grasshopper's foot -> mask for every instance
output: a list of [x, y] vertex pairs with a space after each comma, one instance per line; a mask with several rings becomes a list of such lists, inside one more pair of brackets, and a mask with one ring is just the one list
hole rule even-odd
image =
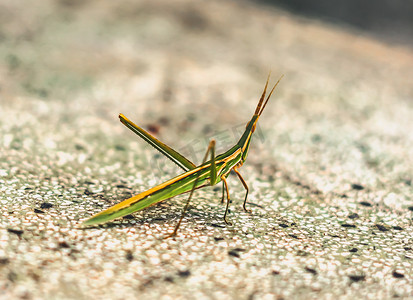
[[178, 231], [174, 230], [175, 231], [170, 234], [166, 235], [163, 239], [174, 238], [177, 236], [177, 232]]
[[225, 215], [224, 220], [224, 221], [227, 225], [232, 226], [233, 225], [232, 222], [229, 221]]
[[243, 207], [244, 211], [248, 213], [251, 213], [253, 211], [251, 209], [247, 209], [246, 206], [246, 202], [244, 202]]
[[177, 235], [178, 230], [182, 220], [183, 215], [175, 227], [173, 232], [164, 237], [164, 239], [173, 238], [175, 238]]

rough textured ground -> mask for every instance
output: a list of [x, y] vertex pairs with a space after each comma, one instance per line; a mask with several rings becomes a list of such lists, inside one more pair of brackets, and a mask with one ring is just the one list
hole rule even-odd
[[[132, 1], [61, 1], [0, 2], [0, 298], [69, 299], [181, 298], [185, 299], [268, 299], [353, 298], [388, 299], [394, 297], [413, 298], [413, 227], [412, 223], [413, 109], [413, 54], [411, 50], [383, 44], [342, 28], [297, 18], [267, 6], [225, 1], [158, 1], [154, 4]], [[243, 188], [234, 175], [229, 180], [232, 198], [231, 227], [223, 223], [224, 206], [220, 204], [220, 186], [198, 190], [176, 239], [162, 239], [174, 228], [187, 196], [176, 197], [122, 220], [100, 227], [82, 230], [77, 228], [82, 220], [132, 195], [179, 174], [180, 170], [120, 124], [116, 114], [122, 112], [198, 163], [210, 138], [216, 138], [220, 152], [236, 141], [255, 107], [270, 68], [275, 79], [283, 73], [285, 77], [261, 119], [248, 160], [241, 170], [250, 187], [250, 214], [242, 210]]]

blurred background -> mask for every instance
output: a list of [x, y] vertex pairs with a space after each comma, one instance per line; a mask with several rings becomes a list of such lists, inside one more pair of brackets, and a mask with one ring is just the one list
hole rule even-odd
[[[0, 269], [0, 290], [5, 299], [89, 299], [91, 294], [98, 299], [160, 299], [163, 295], [176, 299], [207, 298], [208, 293], [217, 299], [320, 299], [327, 298], [374, 299], [411, 298], [413, 273], [411, 243], [412, 236], [413, 100], [412, 1], [307, 1], [163, 0], [149, 1], [127, 0], [0, 0], [0, 238]], [[119, 201], [169, 179], [182, 171], [127, 129], [117, 120], [120, 112], [196, 163], [201, 161], [209, 140], [215, 137], [218, 153], [235, 144], [254, 110], [270, 69], [273, 83], [282, 74], [286, 74], [260, 119], [247, 162], [242, 167], [242, 173], [250, 188], [249, 201], [256, 203], [251, 214], [246, 214], [240, 204], [246, 193], [241, 183], [231, 179], [234, 228], [205, 225], [221, 221], [224, 211], [220, 203], [220, 188], [199, 190], [182, 231], [185, 242], [163, 241], [152, 246], [147, 239], [162, 237], [174, 227], [184, 202], [178, 199], [163, 202], [132, 218], [122, 221], [126, 227], [113, 224], [104, 229], [88, 230], [73, 229], [80, 221]], [[228, 254], [234, 249], [247, 249], [235, 257]], [[178, 270], [188, 270], [188, 276], [175, 276]]]
[[357, 29], [388, 42], [389, 43], [398, 43], [410, 46], [413, 46], [413, 1], [393, 0], [362, 1], [354, 0], [340, 1], [318, 0], [313, 1], [299, 0], [255, 0], [258, 2], [273, 5], [277, 7], [285, 9], [293, 13], [307, 17], [321, 20]]
[[[296, 120], [317, 119], [317, 113], [326, 116], [338, 110], [345, 124], [358, 110], [362, 114], [370, 113], [375, 105], [411, 98], [412, 90], [409, 77], [412, 62], [412, 1], [347, 1], [336, 3], [322, 0], [309, 2], [296, 0], [288, 1], [257, 0], [253, 1], [118, 1], [44, 0], [28, 4], [23, 1], [0, 1], [0, 88], [1, 104], [21, 103], [31, 113], [29, 101], [44, 115], [42, 120], [46, 122], [74, 121], [82, 115], [100, 118], [92, 121], [117, 127], [116, 114], [131, 111], [129, 117], [162, 133], [166, 131], [185, 133], [201, 132], [208, 137], [221, 120], [225, 120], [234, 127], [245, 121], [270, 69], [277, 76], [283, 73], [287, 79], [280, 96], [287, 99], [277, 107], [293, 114]], [[51, 104], [60, 100], [63, 106]], [[206, 128], [193, 128], [203, 123]], [[201, 143], [200, 149], [204, 149], [207, 144]], [[199, 114], [207, 110], [212, 114]], [[182, 139], [192, 141], [193, 136]]]

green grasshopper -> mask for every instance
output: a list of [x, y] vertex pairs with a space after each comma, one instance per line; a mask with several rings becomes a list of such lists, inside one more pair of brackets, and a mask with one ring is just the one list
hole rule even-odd
[[[122, 114], [119, 115], [120, 121], [127, 127], [183, 169], [184, 173], [173, 178], [148, 190], [123, 201], [99, 213], [84, 221], [83, 226], [102, 224], [133, 213], [141, 210], [159, 202], [183, 193], [190, 192], [190, 193], [180, 219], [176, 226], [174, 232], [169, 236], [175, 236], [189, 206], [194, 190], [206, 186], [212, 186], [222, 181], [223, 183], [221, 202], [224, 202], [225, 194], [225, 190], [227, 196], [226, 209], [224, 215], [224, 219], [225, 223], [231, 225], [227, 218], [230, 200], [228, 185], [226, 180], [231, 170], [237, 175], [245, 189], [246, 193], [243, 205], [244, 210], [247, 211], [246, 204], [249, 189], [245, 181], [238, 170], [243, 164], [247, 157], [250, 145], [251, 138], [256, 128], [257, 123], [274, 90], [283, 76], [280, 77], [270, 92], [267, 98], [265, 98], [267, 88], [270, 75], [268, 75], [264, 90], [251, 120], [247, 123], [245, 131], [238, 142], [231, 148], [227, 151], [219, 155], [215, 156], [215, 140], [211, 140], [209, 144], [202, 164], [197, 166], [182, 155], [157, 139], [143, 129], [133, 123]], [[211, 159], [206, 161], [209, 154]]]

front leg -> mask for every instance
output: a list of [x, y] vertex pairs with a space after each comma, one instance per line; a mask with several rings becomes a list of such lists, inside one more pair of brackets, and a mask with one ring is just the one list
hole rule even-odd
[[222, 183], [222, 194], [221, 203], [224, 203], [225, 195], [225, 183], [226, 182], [222, 181], [223, 185]]

